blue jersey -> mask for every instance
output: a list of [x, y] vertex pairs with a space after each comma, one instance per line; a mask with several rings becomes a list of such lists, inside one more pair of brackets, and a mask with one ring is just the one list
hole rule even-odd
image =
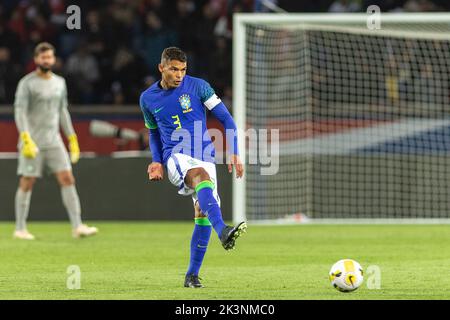
[[221, 102], [209, 84], [204, 80], [186, 75], [183, 79], [182, 83], [176, 88], [166, 90], [161, 87], [159, 81], [154, 84], [142, 93], [140, 99], [140, 104], [144, 117], [146, 127], [150, 129], [158, 129], [161, 139], [163, 155], [163, 161], [165, 165], [172, 153], [182, 153], [203, 161], [214, 162], [215, 150], [207, 130], [206, 123], [206, 112], [205, 107], [211, 109]]

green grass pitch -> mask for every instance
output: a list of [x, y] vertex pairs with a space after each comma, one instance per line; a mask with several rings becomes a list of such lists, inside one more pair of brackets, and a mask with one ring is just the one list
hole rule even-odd
[[[0, 223], [0, 299], [224, 299], [450, 299], [450, 225], [315, 225], [293, 226], [249, 226], [248, 231], [238, 242], [236, 250], [229, 252], [223, 250], [214, 232], [201, 272], [205, 289], [190, 289], [182, 287], [189, 256], [189, 244], [193, 223], [109, 222], [96, 222], [101, 234], [92, 238], [77, 240], [70, 238], [69, 223], [30, 223], [29, 228], [38, 238], [33, 243], [11, 239], [13, 227], [11, 223]], [[378, 265], [381, 270], [381, 289], [368, 289], [365, 281], [361, 288], [351, 293], [341, 293], [332, 288], [328, 280], [328, 273], [332, 264], [341, 258], [353, 258], [365, 268], [370, 265]], [[67, 289], [67, 267], [76, 264], [81, 269], [81, 288], [77, 290]]]

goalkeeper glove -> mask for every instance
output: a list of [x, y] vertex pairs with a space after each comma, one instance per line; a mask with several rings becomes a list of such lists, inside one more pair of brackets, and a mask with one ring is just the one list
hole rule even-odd
[[71, 134], [73, 135], [68, 136], [69, 145], [70, 155], [71, 162], [74, 164], [77, 163], [80, 157], [80, 150], [77, 137], [76, 134]]
[[22, 147], [21, 152], [24, 157], [29, 158], [34, 158], [36, 157], [39, 150], [37, 146], [30, 136], [29, 132], [25, 131], [20, 133], [20, 137], [23, 144]]

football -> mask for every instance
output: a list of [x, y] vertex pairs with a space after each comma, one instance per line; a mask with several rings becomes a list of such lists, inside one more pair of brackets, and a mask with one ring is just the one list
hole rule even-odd
[[350, 292], [355, 290], [360, 287], [363, 282], [363, 270], [360, 264], [354, 260], [348, 259], [344, 259], [337, 262], [332, 266], [329, 274], [329, 278], [333, 287], [342, 292]]

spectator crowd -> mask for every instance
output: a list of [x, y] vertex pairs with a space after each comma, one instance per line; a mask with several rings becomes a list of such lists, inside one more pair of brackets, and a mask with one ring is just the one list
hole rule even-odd
[[[265, 4], [270, 3], [289, 12], [351, 12], [364, 11], [370, 4], [376, 4], [384, 11], [439, 11], [450, 10], [450, 5], [447, 0], [359, 0], [326, 0], [304, 1], [270, 0], [74, 0], [2, 0], [0, 4], [0, 105], [9, 105], [13, 102], [15, 89], [18, 81], [24, 74], [34, 70], [33, 49], [38, 42], [47, 41], [55, 45], [58, 59], [54, 70], [65, 77], [68, 85], [70, 102], [76, 104], [136, 104], [141, 91], [159, 78], [157, 67], [162, 50], [168, 46], [178, 46], [187, 52], [188, 58], [188, 71], [191, 75], [201, 77], [212, 83], [218, 94], [226, 100], [231, 99], [232, 43], [232, 15], [237, 12], [265, 12], [270, 11]], [[69, 30], [66, 25], [67, 15], [66, 10], [72, 3], [81, 7], [81, 29]]]

